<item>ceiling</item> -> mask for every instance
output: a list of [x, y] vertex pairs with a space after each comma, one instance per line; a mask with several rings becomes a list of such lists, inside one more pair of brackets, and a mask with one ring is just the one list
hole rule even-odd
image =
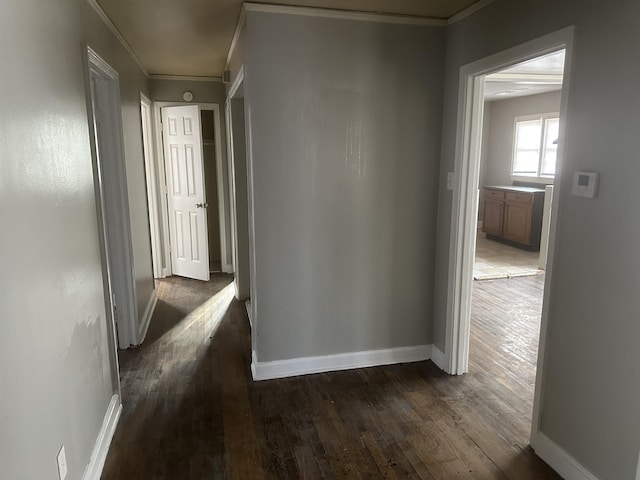
[[489, 75], [485, 76], [485, 100], [489, 101], [561, 90], [563, 75], [565, 55], [565, 51], [561, 50], [513, 66]]
[[[97, 2], [150, 74], [194, 76], [221, 76], [243, 2], [239, 0], [97, 0]], [[485, 4], [485, 0], [283, 0], [274, 1], [263, 0], [261, 4], [313, 7], [358, 12], [368, 12], [425, 17], [446, 20], [474, 4]]]

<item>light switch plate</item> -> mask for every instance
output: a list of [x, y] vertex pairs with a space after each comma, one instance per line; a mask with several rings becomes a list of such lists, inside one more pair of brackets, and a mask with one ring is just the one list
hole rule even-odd
[[597, 191], [599, 180], [599, 175], [597, 172], [577, 171], [574, 174], [572, 189], [572, 195], [590, 198], [595, 198], [597, 195]]

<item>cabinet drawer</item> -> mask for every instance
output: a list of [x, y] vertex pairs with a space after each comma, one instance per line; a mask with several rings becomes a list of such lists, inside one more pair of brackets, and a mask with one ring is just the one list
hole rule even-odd
[[494, 190], [488, 189], [484, 189], [484, 194], [486, 199], [492, 198], [491, 199], [501, 200], [505, 198], [505, 192], [503, 191]]
[[511, 192], [507, 192], [506, 195], [506, 200], [508, 201], [522, 203], [531, 204], [533, 199], [533, 196], [529, 194], [517, 193]]

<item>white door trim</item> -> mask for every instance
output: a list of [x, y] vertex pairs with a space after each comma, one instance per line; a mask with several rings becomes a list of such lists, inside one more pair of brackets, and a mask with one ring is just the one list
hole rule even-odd
[[[87, 46], [86, 51], [87, 58], [88, 108], [97, 202], [100, 220], [101, 244], [107, 288], [106, 301], [111, 318], [118, 323], [117, 331], [118, 345], [123, 349], [140, 343], [138, 337], [138, 317], [135, 286], [135, 279], [128, 198], [120, 100], [119, 79], [118, 73], [111, 67], [93, 50]], [[95, 108], [94, 90], [91, 85], [93, 77], [105, 81], [107, 88], [100, 90], [106, 108], [99, 110]], [[108, 138], [111, 148], [109, 161], [103, 161], [98, 142], [98, 123], [100, 123], [103, 136]]]
[[160, 102], [153, 102], [154, 127], [156, 151], [156, 167], [158, 174], [158, 185], [161, 199], [159, 209], [159, 223], [161, 227], [160, 239], [162, 247], [162, 262], [161, 279], [172, 274], [171, 267], [169, 230], [168, 232], [169, 218], [167, 204], [167, 196], [166, 177], [161, 125], [161, 108], [172, 106], [198, 105], [201, 110], [212, 110], [214, 115], [214, 131], [217, 179], [217, 190], [219, 214], [219, 221], [222, 267], [223, 273], [233, 273], [233, 267], [230, 260], [229, 229], [229, 198], [227, 193], [229, 189], [227, 178], [224, 174], [224, 164], [222, 153], [221, 117], [219, 104], [212, 103]]
[[154, 278], [161, 278], [163, 261], [161, 247], [161, 235], [159, 225], [159, 207], [158, 203], [156, 162], [154, 157], [153, 138], [152, 102], [144, 93], [140, 92], [141, 112], [143, 143], [143, 151], [145, 168], [150, 234], [151, 247]]
[[[565, 73], [561, 98], [560, 114], [562, 119], [567, 119], [567, 102], [574, 33], [574, 27], [568, 27], [558, 31], [466, 65], [461, 68], [459, 90], [457, 135], [455, 157], [455, 175], [451, 223], [451, 248], [449, 260], [449, 281], [447, 301], [445, 360], [445, 371], [452, 374], [461, 374], [467, 371], [468, 363], [470, 320], [470, 306], [477, 211], [477, 199], [479, 152], [481, 133], [483, 77], [489, 73], [509, 66], [562, 48], [566, 48]], [[544, 293], [534, 401], [531, 442], [534, 446], [539, 431], [542, 391], [542, 382], [544, 375], [544, 357], [547, 331], [549, 300], [552, 281], [552, 271], [557, 231], [559, 197], [565, 144], [561, 141], [558, 146], [558, 161], [553, 202], [554, 206], [551, 216], [548, 257]], [[565, 138], [566, 124], [565, 120], [561, 123], [559, 139]]]
[[[236, 96], [241, 85], [243, 86], [245, 100], [244, 105], [245, 157], [247, 176], [247, 208], [249, 255], [249, 294], [251, 311], [249, 315], [252, 331], [257, 328], [258, 318], [258, 299], [256, 281], [255, 226], [255, 205], [253, 187], [253, 149], [250, 104], [246, 100], [247, 95], [246, 66], [242, 65], [239, 69], [229, 88], [225, 105], [225, 111], [227, 126], [227, 140], [230, 180], [229, 181], [232, 188], [231, 196], [232, 214], [232, 227], [234, 255], [234, 268], [237, 261], [237, 213], [235, 185], [235, 161], [233, 149], [233, 127], [231, 102]], [[252, 347], [252, 361], [257, 362], [257, 335], [252, 333], [251, 337]], [[239, 293], [236, 276], [234, 283], [237, 297]]]

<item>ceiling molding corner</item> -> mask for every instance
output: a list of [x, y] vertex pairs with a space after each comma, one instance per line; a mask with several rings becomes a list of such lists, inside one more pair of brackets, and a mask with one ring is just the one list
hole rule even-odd
[[129, 54], [144, 74], [146, 78], [150, 77], [147, 69], [140, 59], [113, 23], [106, 13], [98, 3], [97, 0], [86, 0], [87, 2], [94, 10], [107, 27], [113, 34]]
[[232, 41], [230, 45], [226, 59], [224, 70], [228, 70], [229, 65], [234, 52], [242, 30], [246, 21], [246, 3], [243, 3], [241, 10], [240, 15], [237, 22]]
[[472, 15], [481, 9], [491, 4], [495, 0], [480, 0], [466, 8], [449, 18], [446, 23], [447, 26], [454, 24]]
[[291, 6], [245, 2], [244, 7], [245, 11], [307, 16], [340, 19], [363, 21], [383, 23], [428, 26], [447, 26], [447, 20], [439, 18], [407, 15], [402, 15], [386, 14], [348, 10], [331, 9], [315, 7]]

